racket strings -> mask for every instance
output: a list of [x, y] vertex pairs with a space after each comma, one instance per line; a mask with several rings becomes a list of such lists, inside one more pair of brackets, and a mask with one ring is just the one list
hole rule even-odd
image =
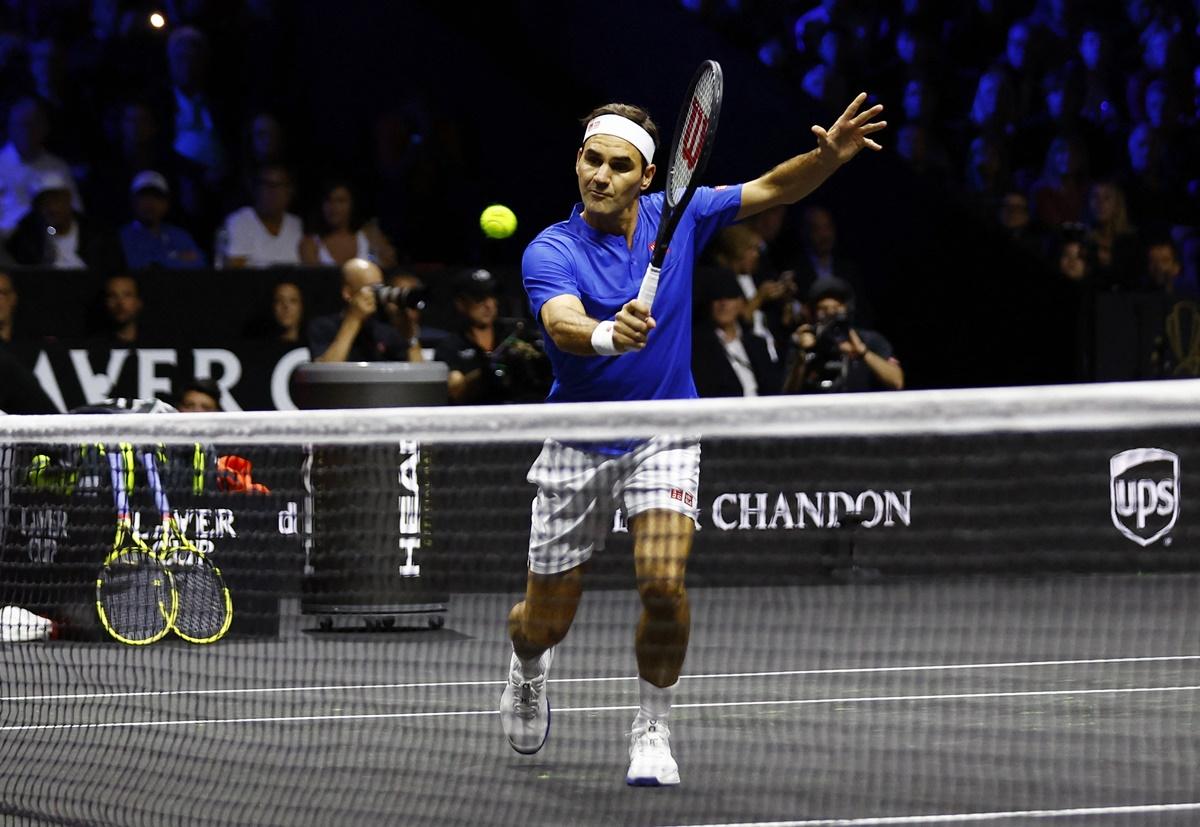
[[229, 621], [229, 606], [224, 585], [212, 567], [195, 555], [189, 555], [193, 562], [189, 564], [173, 565], [171, 569], [179, 602], [179, 606], [174, 625], [178, 634], [188, 640], [206, 640], [224, 633]]
[[721, 81], [717, 71], [709, 70], [700, 75], [688, 105], [688, 112], [676, 141], [668, 175], [667, 194], [672, 204], [678, 203], [689, 186], [697, 170], [710, 134], [715, 125], [713, 116], [720, 93]]
[[171, 609], [173, 598], [168, 574], [150, 557], [137, 551], [129, 551], [118, 556], [102, 570], [99, 580], [99, 600], [109, 627], [118, 637], [132, 641], [147, 641], [155, 639], [166, 632], [171, 622]]

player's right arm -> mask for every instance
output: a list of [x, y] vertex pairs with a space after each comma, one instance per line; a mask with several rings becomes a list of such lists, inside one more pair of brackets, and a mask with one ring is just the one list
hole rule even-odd
[[[595, 343], [598, 328], [606, 323], [589, 317], [580, 299], [576, 295], [564, 294], [549, 299], [542, 305], [541, 318], [544, 329], [560, 350], [577, 355], [586, 356], [603, 355], [597, 351]], [[644, 349], [649, 334], [656, 322], [649, 314], [650, 310], [645, 304], [634, 299], [626, 303], [612, 321], [612, 344], [619, 353]]]

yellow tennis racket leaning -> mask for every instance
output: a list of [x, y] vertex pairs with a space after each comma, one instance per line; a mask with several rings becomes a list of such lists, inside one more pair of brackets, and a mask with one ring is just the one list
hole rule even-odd
[[117, 450], [106, 451], [118, 521], [112, 551], [104, 561], [96, 581], [97, 612], [102, 625], [113, 638], [128, 645], [145, 645], [161, 639], [172, 627], [178, 607], [177, 597], [171, 574], [154, 553], [135, 533], [132, 526], [129, 493], [133, 486], [134, 462], [132, 445], [122, 443]]
[[219, 570], [185, 535], [174, 518], [158, 469], [153, 450], [142, 450], [140, 458], [157, 507], [162, 518], [162, 529], [158, 547], [158, 559], [171, 576], [179, 607], [173, 619], [173, 629], [180, 638], [195, 644], [208, 644], [220, 640], [229, 630], [233, 616], [232, 599]]
[[112, 551], [103, 563], [96, 582], [96, 600], [98, 616], [103, 627], [116, 640], [127, 645], [146, 645], [161, 639], [173, 628], [178, 608], [178, 599], [171, 572], [164, 566], [161, 559], [135, 534], [127, 513], [119, 517]]

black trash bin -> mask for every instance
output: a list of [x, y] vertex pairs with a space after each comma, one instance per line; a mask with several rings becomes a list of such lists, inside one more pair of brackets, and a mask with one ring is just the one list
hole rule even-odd
[[[317, 618], [321, 629], [352, 626], [375, 628], [422, 622], [439, 629], [444, 623], [449, 598], [446, 572], [439, 567], [431, 543], [430, 470], [433, 457], [429, 446], [401, 438], [387, 445], [313, 446], [304, 476], [308, 493], [308, 549], [300, 611]], [[293, 400], [303, 409], [434, 406], [446, 404], [448, 369], [444, 363], [380, 363], [313, 363], [299, 366], [291, 378]]]

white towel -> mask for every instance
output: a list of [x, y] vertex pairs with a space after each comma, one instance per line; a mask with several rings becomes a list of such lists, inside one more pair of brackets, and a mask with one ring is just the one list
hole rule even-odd
[[54, 623], [49, 619], [38, 615], [25, 609], [15, 606], [4, 606], [0, 611], [0, 642], [21, 642], [50, 639]]

